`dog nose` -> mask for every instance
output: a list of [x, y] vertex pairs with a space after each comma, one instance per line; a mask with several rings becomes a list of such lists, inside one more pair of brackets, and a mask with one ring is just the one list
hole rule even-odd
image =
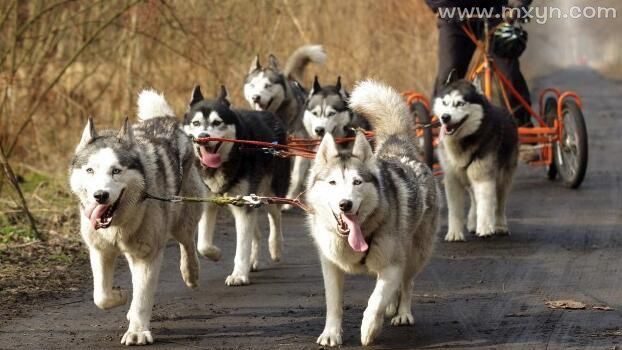
[[209, 133], [203, 132], [199, 134], [198, 137], [199, 138], [207, 138], [211, 136], [208, 134]]
[[448, 123], [451, 119], [451, 115], [447, 114], [443, 114], [441, 117], [441, 121], [444, 123]]
[[323, 127], [316, 127], [314, 130], [317, 136], [321, 136], [320, 137], [324, 136], [325, 132], [325, 128]]
[[109, 193], [107, 191], [99, 190], [98, 189], [93, 195], [97, 203], [102, 204], [106, 203], [109, 197]]
[[258, 95], [254, 95], [253, 97], [252, 95], [252, 100], [253, 102], [257, 103], [261, 101], [261, 97]]
[[339, 208], [344, 212], [349, 212], [352, 208], [353, 204], [351, 200], [348, 200], [344, 199], [339, 202]]

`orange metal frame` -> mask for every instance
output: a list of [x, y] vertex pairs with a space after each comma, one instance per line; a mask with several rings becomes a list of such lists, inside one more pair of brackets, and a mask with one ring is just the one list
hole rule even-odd
[[[471, 81], [483, 73], [484, 79], [484, 95], [491, 101], [493, 94], [493, 86], [492, 82], [493, 76], [498, 79], [501, 92], [508, 110], [512, 111], [506, 90], [534, 117], [538, 125], [533, 127], [519, 127], [519, 141], [523, 144], [537, 144], [541, 146], [541, 159], [528, 163], [532, 165], [550, 165], [553, 161], [553, 144], [562, 140], [563, 124], [563, 103], [566, 98], [573, 98], [581, 109], [582, 103], [580, 98], [576, 92], [570, 91], [563, 92], [554, 88], [546, 88], [539, 96], [540, 113], [535, 112], [529, 103], [523, 98], [505, 75], [500, 70], [489, 54], [490, 33], [486, 30], [487, 40], [480, 41], [472, 30], [465, 24], [462, 29], [479, 50], [479, 57], [468, 75]], [[555, 95], [557, 102], [557, 114], [552, 126], [548, 125], [544, 119], [544, 100], [546, 96], [551, 94]]]

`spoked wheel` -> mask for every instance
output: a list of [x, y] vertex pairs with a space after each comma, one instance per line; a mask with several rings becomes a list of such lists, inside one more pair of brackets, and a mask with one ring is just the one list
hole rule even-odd
[[[428, 127], [422, 129], [423, 133], [423, 137], [419, 139], [419, 145], [423, 152], [424, 161], [432, 170], [434, 162], [434, 158], [433, 137], [432, 128]], [[431, 117], [427, 109], [422, 102], [415, 102], [411, 104], [411, 110], [414, 116], [417, 123], [421, 125], [429, 125], [431, 122]]]
[[555, 165], [562, 181], [565, 186], [571, 188], [578, 188], [581, 184], [585, 176], [588, 160], [588, 139], [586, 127], [582, 111], [574, 100], [567, 99], [563, 103], [562, 115], [563, 125], [563, 129], [561, 133], [561, 139], [554, 147], [554, 153]]
[[[555, 121], [557, 117], [557, 98], [553, 97], [548, 97], [545, 102], [544, 107], [544, 118], [546, 123], [548, 127], [553, 127]], [[556, 165], [554, 158], [550, 164], [546, 166], [546, 174], [548, 179], [552, 181], [556, 179], [558, 172]], [[555, 152], [555, 148], [553, 145], [553, 152]]]

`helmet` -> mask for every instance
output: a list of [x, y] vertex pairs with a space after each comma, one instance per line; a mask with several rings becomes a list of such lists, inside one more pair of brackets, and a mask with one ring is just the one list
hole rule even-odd
[[512, 23], [501, 23], [498, 27], [493, 36], [492, 45], [493, 52], [500, 57], [509, 58], [518, 58], [523, 53], [527, 46], [528, 34], [519, 23], [510, 24]]

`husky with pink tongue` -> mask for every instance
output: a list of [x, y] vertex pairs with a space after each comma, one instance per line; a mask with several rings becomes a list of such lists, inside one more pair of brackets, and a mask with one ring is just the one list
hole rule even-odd
[[378, 279], [363, 316], [361, 328], [361, 344], [370, 345], [381, 331], [385, 315], [391, 318], [391, 325], [414, 325], [411, 303], [414, 277], [421, 271], [432, 252], [434, 239], [438, 224], [439, 209], [437, 184], [430, 169], [423, 163], [413, 127], [414, 123], [408, 107], [399, 93], [386, 85], [372, 81], [366, 81], [356, 85], [350, 98], [350, 108], [368, 120], [376, 133], [375, 152], [362, 132], [357, 134], [351, 152], [337, 146], [331, 134], [326, 134], [319, 147], [308, 180], [307, 202], [311, 209], [308, 219], [315, 244], [318, 248], [324, 280], [327, 311], [325, 329], [316, 341], [323, 346], [337, 346], [342, 344], [343, 291], [345, 274], [368, 274]]
[[147, 198], [146, 194], [164, 197], [175, 196], [205, 196], [206, 192], [195, 163], [191, 141], [183, 132], [170, 107], [163, 96], [153, 91], [142, 91], [138, 99], [138, 122], [132, 125], [126, 121], [120, 131], [106, 130], [96, 130], [92, 120], [88, 120], [70, 167], [70, 187], [80, 201], [81, 235], [89, 251], [93, 277], [93, 296], [95, 304], [102, 309], [109, 309], [126, 304], [128, 297], [127, 290], [113, 288], [114, 271], [117, 258], [122, 255], [128, 260], [132, 276], [132, 297], [127, 317], [129, 325], [120, 342], [126, 345], [145, 345], [154, 341], [150, 328], [150, 321], [163, 253], [169, 238], [178, 241], [181, 253], [180, 268], [183, 280], [188, 287], [194, 288], [198, 285], [199, 265], [195, 241], [195, 234], [202, 210], [202, 205], [178, 203], [162, 203]]
[[[211, 138], [217, 139], [209, 142], [194, 143], [194, 152], [200, 166], [201, 177], [211, 193], [217, 195], [246, 195], [251, 194], [284, 197], [287, 192], [290, 176], [290, 160], [269, 154], [260, 148], [221, 140], [250, 140], [282, 144], [286, 143], [287, 135], [284, 123], [271, 112], [243, 110], [231, 108], [225, 87], [221, 87], [219, 95], [213, 99], [205, 99], [198, 84], [193, 90], [189, 106], [184, 118], [183, 129], [192, 139]], [[235, 220], [236, 232], [236, 249], [233, 272], [224, 280], [227, 286], [246, 285], [250, 283], [249, 272], [258, 270], [259, 258], [260, 234], [258, 222], [258, 209], [229, 206]], [[213, 260], [220, 259], [220, 249], [213, 244], [214, 231], [219, 207], [211, 204], [206, 206], [198, 228], [199, 233], [198, 248], [203, 255]], [[279, 261], [282, 255], [283, 239], [281, 224], [281, 214], [279, 206], [269, 204], [267, 208], [270, 228], [269, 239], [269, 252], [273, 261]]]

